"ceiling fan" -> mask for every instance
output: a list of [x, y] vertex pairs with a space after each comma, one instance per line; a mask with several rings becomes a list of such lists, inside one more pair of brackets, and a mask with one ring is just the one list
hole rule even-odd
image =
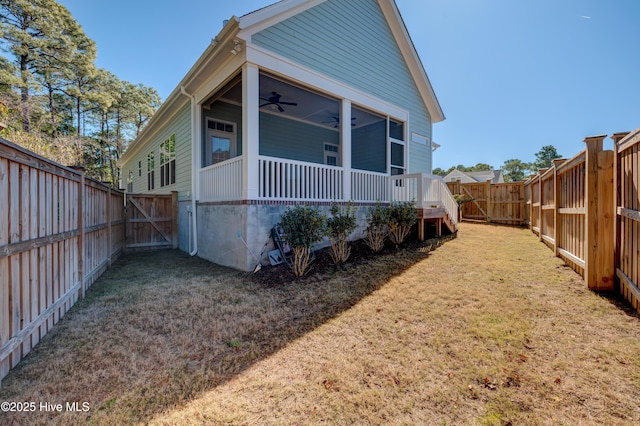
[[[333, 128], [338, 128], [340, 123], [340, 118], [338, 115], [330, 117], [334, 120], [330, 121], [325, 121], [321, 123], [325, 124], [334, 124]], [[351, 120], [352, 120], [351, 126], [355, 128], [356, 124], [352, 122], [356, 119], [356, 117], [352, 117]]]
[[298, 104], [294, 102], [287, 102], [281, 101], [281, 95], [274, 91], [275, 92], [271, 92], [271, 96], [268, 98], [259, 97], [262, 100], [267, 102], [261, 105], [260, 104], [260, 108], [271, 105], [276, 105], [279, 112], [283, 112], [285, 111], [282, 105], [298, 106]]

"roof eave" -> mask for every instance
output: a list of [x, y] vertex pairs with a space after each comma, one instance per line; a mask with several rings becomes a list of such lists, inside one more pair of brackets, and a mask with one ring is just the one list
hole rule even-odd
[[134, 156], [143, 145], [145, 141], [157, 131], [156, 126], [157, 122], [165, 122], [173, 116], [188, 100], [182, 93], [181, 88], [185, 88], [186, 92], [192, 92], [194, 88], [192, 86], [194, 82], [200, 74], [201, 70], [207, 66], [207, 64], [213, 60], [222, 45], [237, 34], [239, 30], [239, 19], [233, 15], [223, 28], [212, 40], [205, 50], [176, 87], [170, 94], [140, 133], [130, 144], [126, 151], [118, 161], [116, 165], [120, 166]]
[[[431, 117], [432, 123], [440, 122], [446, 119], [443, 111], [422, 62], [420, 58], [396, 3], [394, 0], [378, 0], [383, 12], [392, 12], [395, 17], [395, 21], [388, 19], [391, 29], [401, 32], [402, 38], [397, 33], [395, 38], [401, 43], [400, 48], [404, 56], [416, 84]], [[385, 7], [386, 6], [390, 7], [390, 10]]]

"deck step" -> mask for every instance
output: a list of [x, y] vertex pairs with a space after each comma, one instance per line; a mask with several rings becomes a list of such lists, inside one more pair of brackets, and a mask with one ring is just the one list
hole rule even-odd
[[434, 207], [432, 208], [418, 208], [419, 234], [420, 238], [423, 239], [425, 222], [435, 222], [439, 228], [443, 223], [451, 233], [457, 232], [457, 227], [449, 215], [444, 207]]

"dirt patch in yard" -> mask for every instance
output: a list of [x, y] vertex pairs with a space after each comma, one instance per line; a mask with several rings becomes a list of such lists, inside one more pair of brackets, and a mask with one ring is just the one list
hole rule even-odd
[[125, 424], [143, 422], [162, 424], [496, 424], [549, 424], [624, 425], [640, 423], [640, 318], [619, 305], [616, 297], [603, 297], [587, 290], [583, 282], [527, 230], [462, 223], [458, 238], [427, 254], [418, 250], [399, 250], [349, 266], [346, 270], [318, 270], [305, 280], [257, 281], [252, 277], [174, 252], [141, 253], [123, 258], [117, 264], [2, 383], [0, 401], [90, 402], [90, 412], [0, 414], [1, 424]]

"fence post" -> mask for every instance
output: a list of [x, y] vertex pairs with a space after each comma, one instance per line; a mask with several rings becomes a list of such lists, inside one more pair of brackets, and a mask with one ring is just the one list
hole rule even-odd
[[565, 159], [553, 159], [554, 177], [554, 247], [555, 257], [559, 256], [558, 249], [560, 245], [558, 239], [563, 235], [562, 224], [560, 218], [559, 210], [562, 206], [562, 189], [560, 183], [561, 181], [558, 175], [558, 167], [566, 161]]
[[613, 213], [612, 209], [613, 201], [613, 156], [611, 151], [603, 152], [603, 141], [606, 135], [586, 137], [583, 141], [587, 144], [586, 155], [586, 174], [585, 197], [587, 206], [585, 221], [585, 264], [584, 277], [589, 289], [598, 291], [613, 290], [614, 286], [613, 273], [613, 249], [611, 245], [613, 230]]
[[486, 219], [487, 223], [491, 223], [492, 204], [491, 195], [491, 184], [492, 180], [491, 179], [487, 179], [486, 184], [486, 215], [487, 215]]
[[538, 200], [539, 204], [538, 211], [539, 240], [539, 242], [543, 242], [544, 221], [543, 208], [542, 210], [543, 204], [543, 184], [542, 175], [549, 169], [539, 169], [538, 174]]
[[179, 206], [178, 201], [178, 191], [172, 191], [171, 194], [172, 199], [171, 200], [171, 207], [172, 229], [172, 244], [174, 249], [178, 249], [178, 210]]
[[83, 299], [85, 296], [84, 264], [85, 255], [84, 248], [85, 231], [84, 218], [85, 207], [84, 204], [85, 176], [83, 172], [80, 172], [80, 178], [78, 186], [78, 202], [77, 225], [79, 230], [78, 243], [78, 278], [81, 284], [78, 296]]
[[113, 252], [112, 229], [112, 213], [111, 186], [109, 185], [107, 189], [106, 211], [107, 229], [107, 245], [108, 249], [107, 258], [107, 266], [111, 268], [112, 262], [111, 256]]

